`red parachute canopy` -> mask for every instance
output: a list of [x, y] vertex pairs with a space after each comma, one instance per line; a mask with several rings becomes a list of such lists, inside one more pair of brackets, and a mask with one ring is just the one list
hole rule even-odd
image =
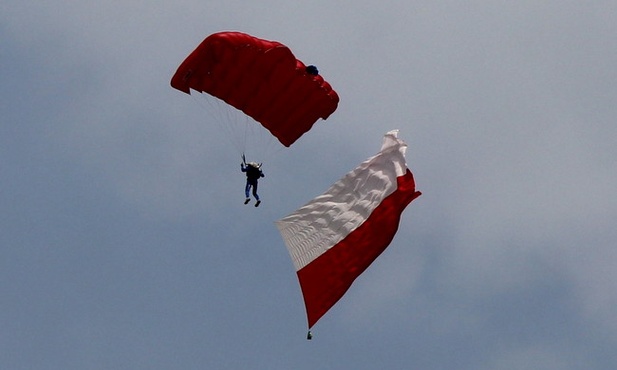
[[191, 89], [212, 95], [240, 110], [260, 123], [274, 135], [284, 146], [289, 146], [310, 129], [319, 118], [326, 119], [336, 110], [339, 100], [338, 95], [324, 79], [319, 75], [313, 66], [306, 66], [292, 54], [289, 48], [279, 42], [263, 40], [244, 33], [236, 32], [220, 32], [208, 36], [181, 64], [171, 80], [171, 86], [188, 94]]

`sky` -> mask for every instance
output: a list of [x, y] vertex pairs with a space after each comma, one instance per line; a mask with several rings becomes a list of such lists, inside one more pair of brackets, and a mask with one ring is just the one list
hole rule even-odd
[[[613, 369], [617, 359], [617, 228], [617, 170], [617, 125], [617, 4], [613, 1], [337, 1], [145, 1], [36, 1], [4, 0], [0, 12], [0, 369], [545, 369]], [[208, 34], [233, 29], [288, 45], [300, 60], [317, 66], [341, 97], [338, 110], [288, 149], [276, 149], [261, 159], [266, 177], [260, 181], [261, 207], [245, 206], [239, 153], [223, 126], [196, 99], [171, 88], [169, 82], [178, 65]], [[379, 150], [383, 134], [393, 129], [408, 143], [407, 162], [423, 195], [407, 207], [393, 243], [354, 284], [343, 299], [315, 325], [311, 342], [306, 340], [306, 316], [294, 268], [274, 223], [328, 188], [333, 182]]]

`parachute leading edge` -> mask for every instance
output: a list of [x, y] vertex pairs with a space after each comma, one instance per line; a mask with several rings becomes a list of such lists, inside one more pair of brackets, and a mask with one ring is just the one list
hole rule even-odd
[[295, 57], [289, 48], [279, 42], [260, 39], [244, 33], [236, 32], [220, 32], [208, 36], [181, 64], [171, 80], [171, 86], [188, 94], [193, 90], [207, 93], [220, 99], [240, 110], [260, 123], [274, 135], [284, 146], [289, 146], [310, 129], [319, 118], [326, 119], [336, 110], [339, 100], [338, 95], [312, 65], [308, 67]]
[[401, 215], [406, 206], [422, 194], [415, 187], [413, 175], [407, 167], [404, 157], [407, 145], [397, 137], [397, 131], [391, 131], [385, 135], [381, 151], [361, 164], [334, 184], [324, 193], [276, 223], [293, 261], [301, 287], [306, 307], [309, 329], [342, 297], [356, 279], [388, 246], [397, 232]]

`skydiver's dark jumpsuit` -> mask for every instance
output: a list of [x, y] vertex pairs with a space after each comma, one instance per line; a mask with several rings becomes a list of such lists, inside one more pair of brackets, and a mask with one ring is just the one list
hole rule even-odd
[[260, 199], [257, 193], [258, 183], [258, 179], [265, 176], [261, 170], [261, 169], [252, 165], [247, 165], [241, 164], [241, 171], [246, 173], [247, 180], [246, 181], [245, 194], [246, 198], [245, 205], [250, 199], [249, 194], [252, 187], [252, 193], [254, 197], [259, 203]]

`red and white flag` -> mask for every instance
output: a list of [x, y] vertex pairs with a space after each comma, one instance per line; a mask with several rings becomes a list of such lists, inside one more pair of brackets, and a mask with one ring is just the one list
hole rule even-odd
[[293, 261], [303, 294], [310, 328], [341, 298], [355, 280], [388, 246], [396, 234], [402, 212], [410, 202], [422, 194], [416, 190], [413, 175], [407, 167], [405, 159], [406, 143], [399, 139], [397, 130], [386, 133], [382, 147], [378, 154], [368, 159], [335, 183], [324, 193], [276, 223]]

